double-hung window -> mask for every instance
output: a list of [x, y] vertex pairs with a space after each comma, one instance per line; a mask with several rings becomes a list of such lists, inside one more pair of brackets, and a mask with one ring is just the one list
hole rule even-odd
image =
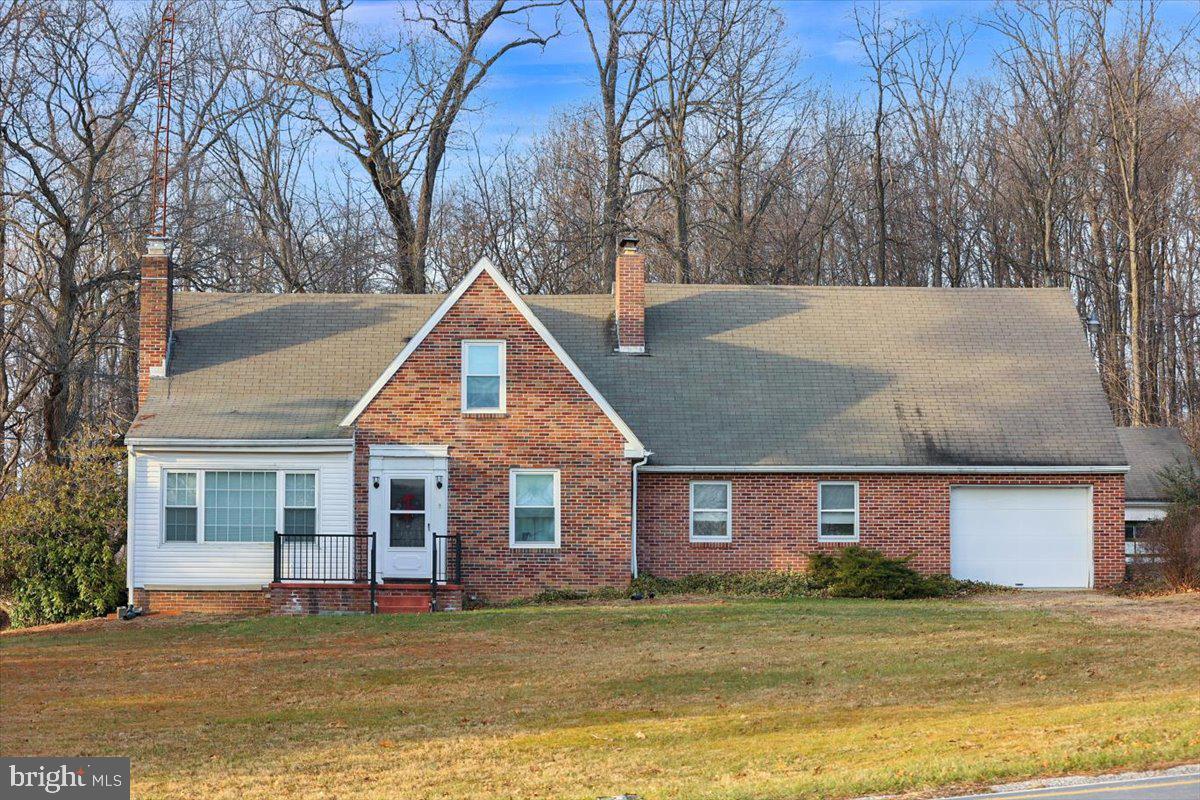
[[504, 341], [463, 341], [462, 346], [462, 411], [466, 413], [503, 413], [506, 409], [506, 349]]
[[827, 541], [856, 541], [859, 536], [859, 521], [858, 482], [821, 482], [818, 486], [818, 495], [819, 539]]
[[165, 542], [197, 542], [199, 513], [198, 506], [198, 472], [167, 471], [165, 475], [164, 500], [164, 527], [163, 538]]
[[695, 481], [690, 484], [690, 542], [730, 542], [732, 537], [732, 484], [727, 481]]
[[317, 502], [316, 473], [284, 473], [283, 533], [311, 536], [316, 534], [316, 514]]
[[560, 546], [560, 474], [558, 470], [543, 470], [517, 469], [510, 472], [510, 546], [516, 548], [556, 548]]

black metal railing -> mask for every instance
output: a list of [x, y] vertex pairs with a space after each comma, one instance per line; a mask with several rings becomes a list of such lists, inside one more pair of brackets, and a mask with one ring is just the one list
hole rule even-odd
[[275, 532], [274, 537], [274, 582], [369, 582], [371, 593], [370, 605], [373, 613], [375, 605], [376, 559], [375, 534], [286, 534]]
[[454, 534], [434, 534], [432, 538], [431, 574], [430, 583], [430, 603], [432, 612], [438, 610], [437, 592], [439, 586], [451, 584], [462, 586], [462, 543], [461, 536]]

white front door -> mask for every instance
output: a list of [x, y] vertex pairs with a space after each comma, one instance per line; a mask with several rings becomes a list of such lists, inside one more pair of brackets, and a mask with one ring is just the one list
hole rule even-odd
[[376, 535], [377, 557], [377, 574], [380, 579], [430, 579], [432, 566], [433, 536], [446, 533], [446, 475], [444, 471], [383, 471], [379, 476], [378, 486], [372, 481], [370, 510], [370, 528]]
[[1091, 495], [1088, 487], [1037, 487], [1025, 486], [967, 487], [952, 487], [950, 504], [951, 570], [953, 577], [1028, 588], [1088, 588], [1092, 581], [1092, 548]]

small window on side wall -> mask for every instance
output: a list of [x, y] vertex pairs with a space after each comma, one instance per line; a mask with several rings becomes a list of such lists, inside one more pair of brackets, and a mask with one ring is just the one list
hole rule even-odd
[[165, 473], [164, 512], [164, 525], [163, 538], [164, 542], [196, 542], [198, 529], [198, 472], [174, 472], [170, 471]]
[[510, 546], [514, 548], [556, 548], [560, 546], [560, 475], [558, 470], [530, 470], [523, 469], [510, 471]]
[[463, 341], [462, 346], [462, 412], [467, 413], [504, 413], [506, 406], [506, 349], [504, 341]]
[[854, 482], [821, 482], [818, 487], [818, 505], [819, 539], [827, 541], [857, 541], [859, 533], [858, 484]]
[[690, 484], [690, 542], [730, 542], [732, 535], [732, 490], [731, 483], [726, 481], [695, 481]]
[[284, 488], [283, 533], [291, 535], [301, 535], [310, 538], [316, 534], [317, 490], [317, 473], [284, 473]]

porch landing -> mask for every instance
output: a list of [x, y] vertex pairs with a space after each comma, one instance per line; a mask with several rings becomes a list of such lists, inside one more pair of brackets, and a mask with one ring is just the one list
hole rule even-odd
[[[371, 613], [371, 584], [366, 582], [328, 583], [293, 581], [272, 582], [268, 588], [271, 614], [283, 615]], [[435, 596], [428, 582], [377, 583], [374, 594], [376, 613], [419, 613], [462, 609], [462, 587], [457, 584], [439, 584]], [[436, 608], [432, 607], [436, 596]]]

